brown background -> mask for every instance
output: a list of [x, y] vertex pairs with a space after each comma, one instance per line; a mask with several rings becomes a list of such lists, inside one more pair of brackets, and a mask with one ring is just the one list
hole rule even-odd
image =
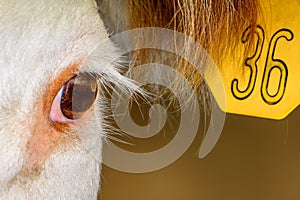
[[[142, 174], [134, 174], [117, 171], [103, 165], [102, 191], [98, 199], [107, 200], [142, 200], [165, 199], [180, 200], [184, 199], [193, 200], [267, 200], [291, 200], [300, 199], [300, 135], [299, 131], [300, 123], [300, 108], [298, 108], [285, 119], [280, 121], [228, 114], [222, 134], [217, 144], [209, 155], [202, 160], [197, 157], [197, 153], [201, 142], [202, 135], [201, 130], [191, 146], [180, 159], [163, 169], [154, 172]], [[147, 145], [155, 145], [159, 143], [163, 140], [159, 137]]]

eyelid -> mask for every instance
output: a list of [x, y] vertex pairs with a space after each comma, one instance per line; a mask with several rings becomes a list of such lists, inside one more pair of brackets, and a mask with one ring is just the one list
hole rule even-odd
[[82, 63], [83, 62], [77, 62], [67, 67], [63, 70], [57, 75], [56, 75], [55, 79], [52, 79], [47, 86], [43, 96], [43, 112], [49, 120], [50, 121], [52, 121], [49, 114], [51, 113], [50, 111], [54, 102], [54, 100], [57, 96], [65, 82], [69, 80], [72, 77], [79, 73], [79, 68]]

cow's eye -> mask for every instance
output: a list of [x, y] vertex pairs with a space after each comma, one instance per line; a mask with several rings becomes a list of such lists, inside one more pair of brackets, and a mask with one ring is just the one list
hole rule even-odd
[[96, 77], [91, 74], [87, 73], [83, 73], [75, 76], [68, 80], [61, 88], [54, 99], [51, 108], [50, 114], [50, 118], [52, 121], [65, 123], [76, 120], [80, 118], [88, 112], [92, 107], [97, 98], [98, 90], [98, 83]]

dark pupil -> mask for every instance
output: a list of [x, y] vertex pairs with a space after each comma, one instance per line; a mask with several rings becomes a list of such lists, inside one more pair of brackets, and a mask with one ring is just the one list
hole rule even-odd
[[98, 90], [98, 86], [96, 78], [89, 74], [81, 74], [76, 76], [75, 76], [69, 80], [69, 81], [64, 84], [61, 98], [60, 107], [61, 105], [61, 110], [64, 116], [70, 119], [77, 119], [81, 117], [84, 113], [90, 109], [96, 99], [97, 94]]

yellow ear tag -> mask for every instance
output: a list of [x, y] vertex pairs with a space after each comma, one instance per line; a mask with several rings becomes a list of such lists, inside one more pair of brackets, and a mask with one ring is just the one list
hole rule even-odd
[[240, 43], [234, 55], [229, 55], [222, 64], [220, 72], [222, 77], [226, 95], [226, 107], [221, 105], [224, 100], [218, 88], [214, 86], [212, 79], [206, 77], [207, 82], [210, 87], [215, 98], [221, 109], [225, 112], [274, 119], [283, 119], [297, 107], [300, 103], [300, 2], [295, 0], [291, 1], [274, 0], [270, 1], [266, 0], [262, 0], [262, 12], [256, 27], [254, 42], [256, 46], [245, 59], [244, 54], [245, 45], [248, 41], [249, 27], [245, 27], [244, 32], [240, 35]]

